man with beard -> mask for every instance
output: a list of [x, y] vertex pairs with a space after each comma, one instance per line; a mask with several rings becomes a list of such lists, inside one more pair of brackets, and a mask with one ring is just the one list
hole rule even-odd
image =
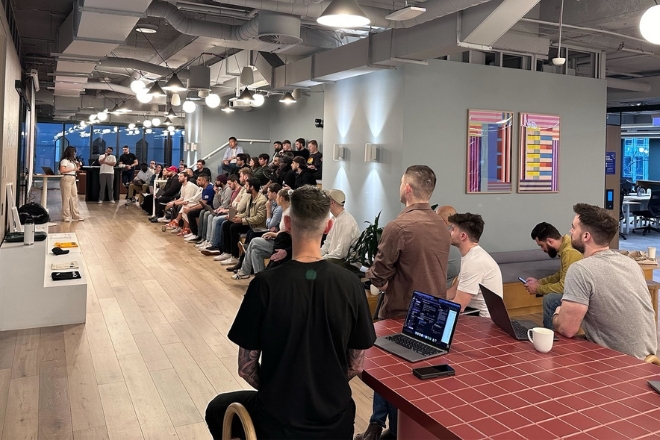
[[569, 233], [562, 237], [557, 229], [552, 225], [545, 222], [541, 222], [535, 226], [531, 233], [531, 237], [542, 250], [547, 253], [550, 258], [554, 258], [559, 255], [561, 264], [560, 269], [557, 273], [540, 279], [530, 277], [526, 279], [525, 286], [528, 291], [531, 295], [543, 296], [543, 326], [552, 330], [552, 317], [557, 307], [561, 305], [562, 296], [564, 291], [564, 284], [566, 273], [570, 265], [583, 258], [581, 253], [574, 249], [571, 243], [571, 237]]
[[597, 206], [580, 203], [573, 206], [575, 214], [570, 232], [573, 247], [584, 255], [584, 259], [570, 266], [566, 275], [564, 293], [561, 306], [557, 308], [552, 318], [552, 323], [557, 332], [569, 338], [575, 336], [581, 326], [587, 339], [602, 346], [642, 359], [651, 354], [655, 354], [657, 349], [657, 338], [654, 312], [642, 269], [636, 261], [609, 248], [609, 243], [618, 234], [619, 222], [606, 210]]

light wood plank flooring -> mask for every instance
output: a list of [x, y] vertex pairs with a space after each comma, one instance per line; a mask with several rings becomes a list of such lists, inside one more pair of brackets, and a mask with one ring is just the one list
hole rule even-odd
[[[220, 392], [252, 388], [237, 375], [237, 347], [225, 337], [242, 299], [247, 281], [232, 281], [224, 266], [201, 254], [179, 237], [161, 231], [161, 224], [151, 224], [136, 206], [86, 204], [81, 200], [81, 213], [88, 219], [84, 222], [58, 223], [50, 232], [71, 231], [77, 232], [89, 280], [86, 324], [0, 332], [0, 440], [32, 439], [210, 439], [203, 417], [207, 402]], [[371, 412], [372, 391], [356, 378], [351, 383], [358, 409], [356, 432], [364, 431]], [[52, 220], [60, 221], [60, 191], [49, 191], [49, 206]]]

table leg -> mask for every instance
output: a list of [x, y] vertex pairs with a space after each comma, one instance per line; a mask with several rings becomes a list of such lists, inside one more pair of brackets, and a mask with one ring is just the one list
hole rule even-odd
[[48, 177], [43, 176], [42, 179], [43, 184], [42, 185], [41, 204], [46, 210], [47, 208], [47, 199], [48, 181]]
[[630, 206], [629, 204], [625, 204], [625, 216], [624, 220], [625, 224], [625, 233], [628, 234], [629, 232], [629, 226], [630, 210]]

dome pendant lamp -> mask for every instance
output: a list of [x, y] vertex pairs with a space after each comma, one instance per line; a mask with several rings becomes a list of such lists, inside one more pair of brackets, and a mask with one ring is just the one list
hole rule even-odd
[[333, 0], [327, 7], [322, 14], [317, 20], [318, 23], [326, 26], [340, 28], [349, 28], [365, 26], [369, 25], [370, 20], [355, 0]]
[[660, 44], [660, 5], [655, 5], [647, 10], [643, 15], [640, 21], [640, 32], [645, 39], [654, 44]]

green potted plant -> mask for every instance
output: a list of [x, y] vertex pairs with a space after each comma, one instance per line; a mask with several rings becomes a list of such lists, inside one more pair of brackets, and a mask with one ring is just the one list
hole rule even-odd
[[349, 253], [349, 263], [356, 263], [368, 267], [372, 265], [377, 252], [378, 245], [382, 235], [383, 228], [379, 226], [379, 220], [382, 210], [375, 218], [374, 222], [372, 223], [365, 221], [368, 225], [366, 229], [362, 232], [354, 244], [353, 244]]

